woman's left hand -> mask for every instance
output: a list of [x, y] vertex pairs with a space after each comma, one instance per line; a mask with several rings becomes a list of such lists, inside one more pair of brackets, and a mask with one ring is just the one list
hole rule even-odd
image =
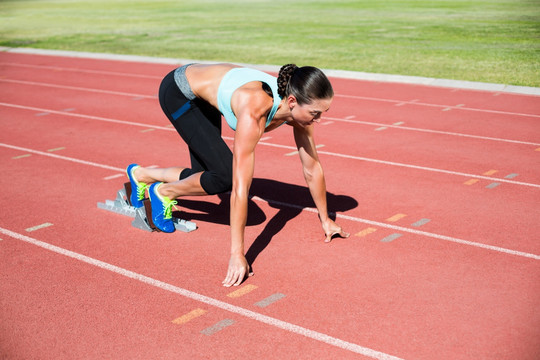
[[347, 238], [351, 235], [350, 234], [342, 230], [342, 227], [340, 226], [332, 220], [330, 219], [329, 219], [321, 223], [326, 236], [325, 241], [326, 242], [331, 242], [333, 237], [333, 236], [337, 235], [343, 238]]

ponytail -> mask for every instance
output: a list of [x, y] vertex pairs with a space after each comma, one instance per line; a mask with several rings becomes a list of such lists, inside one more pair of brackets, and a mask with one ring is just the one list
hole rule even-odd
[[277, 81], [278, 87], [278, 93], [282, 99], [290, 95], [294, 95], [300, 105], [308, 104], [317, 99], [325, 99], [332, 98], [334, 93], [330, 82], [324, 73], [319, 68], [308, 66], [298, 67], [294, 64], [289, 64], [282, 66], [279, 72]]

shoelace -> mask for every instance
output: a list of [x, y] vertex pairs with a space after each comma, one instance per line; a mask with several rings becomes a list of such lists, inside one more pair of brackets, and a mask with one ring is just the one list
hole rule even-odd
[[148, 187], [148, 185], [144, 183], [139, 182], [137, 185], [137, 192], [138, 200], [143, 200], [145, 197], [145, 192]]
[[172, 217], [172, 208], [174, 207], [175, 211], [179, 209], [174, 205], [178, 204], [176, 200], [171, 200], [166, 197], [165, 197], [162, 198], [164, 211], [164, 219], [171, 219]]

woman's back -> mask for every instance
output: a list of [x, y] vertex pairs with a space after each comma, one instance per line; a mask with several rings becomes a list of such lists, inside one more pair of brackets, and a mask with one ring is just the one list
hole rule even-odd
[[218, 108], [217, 95], [219, 86], [224, 75], [232, 69], [239, 67], [232, 64], [213, 64], [209, 65], [203, 64], [193, 64], [186, 69], [186, 76], [194, 94], [198, 97], [206, 101], [216, 108]]

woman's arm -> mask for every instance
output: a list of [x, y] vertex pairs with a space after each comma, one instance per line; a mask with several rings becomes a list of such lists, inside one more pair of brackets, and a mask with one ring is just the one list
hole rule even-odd
[[324, 242], [330, 242], [335, 234], [343, 237], [347, 237], [350, 235], [343, 231], [341, 227], [328, 217], [326, 185], [324, 173], [318, 157], [313, 135], [314, 129], [314, 124], [304, 126], [294, 126], [294, 138], [296, 143], [303, 168], [304, 177], [316, 206], [323, 229], [326, 237]]
[[230, 201], [231, 254], [226, 277], [223, 282], [223, 286], [240, 285], [247, 275], [253, 275], [249, 271], [249, 265], [245, 257], [244, 246], [244, 233], [247, 217], [249, 190], [252, 181], [254, 170], [255, 147], [264, 132], [264, 128], [266, 120], [266, 111], [269, 97], [265, 94], [259, 97], [256, 93], [250, 95], [248, 91], [236, 104], [237, 109], [236, 114], [238, 119], [233, 148], [233, 182]]

